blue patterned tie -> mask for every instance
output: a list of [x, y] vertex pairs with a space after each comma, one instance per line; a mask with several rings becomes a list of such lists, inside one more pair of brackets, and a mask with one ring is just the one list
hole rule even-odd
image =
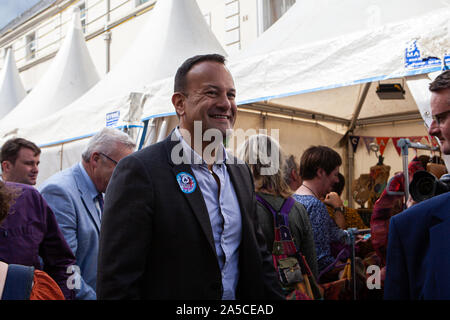
[[100, 216], [101, 216], [103, 212], [104, 202], [102, 193], [99, 193], [96, 197], [97, 200], [99, 204], [100, 210]]

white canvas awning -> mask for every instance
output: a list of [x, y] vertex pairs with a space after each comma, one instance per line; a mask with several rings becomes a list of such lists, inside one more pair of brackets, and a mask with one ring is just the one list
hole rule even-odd
[[[407, 50], [416, 39], [420, 44], [435, 39], [449, 39], [447, 23], [450, 15], [450, 7], [434, 11], [422, 16], [364, 31], [356, 32], [335, 38], [317, 42], [304, 46], [298, 46], [240, 59], [229, 58], [229, 67], [235, 80], [240, 108], [251, 106], [275, 112], [285, 109], [293, 115], [316, 115], [314, 120], [340, 123], [349, 125], [362, 92], [364, 84], [372, 82], [363, 106], [358, 116], [362, 124], [364, 120], [382, 121], [384, 116], [387, 121], [392, 121], [392, 116], [406, 116], [410, 114], [419, 114], [417, 106], [407, 87], [407, 83], [401, 78], [437, 71], [443, 68], [439, 61], [420, 67], [406, 64]], [[170, 101], [172, 79], [168, 78], [148, 86], [146, 93], [149, 95], [144, 110], [143, 120], [175, 113]], [[402, 84], [406, 91], [404, 100], [380, 100], [376, 93], [378, 82], [390, 82]]]
[[429, 12], [450, 7], [450, 1], [432, 0], [427, 1], [409, 0], [397, 0], [393, 1], [379, 0], [362, 1], [358, 0], [302, 0], [298, 0], [282, 17], [246, 48], [236, 55], [239, 59], [267, 53], [288, 48], [307, 45], [319, 41], [331, 39], [350, 34], [356, 31], [369, 31], [385, 25], [399, 22], [424, 15]]
[[[267, 116], [276, 115], [285, 122], [277, 121], [280, 131], [292, 133], [291, 137], [285, 137], [283, 142], [293, 153], [296, 148], [292, 145], [297, 145], [297, 155], [310, 143], [323, 143], [319, 137], [298, 145], [299, 140], [292, 127], [297, 125], [297, 134], [302, 135], [303, 130], [322, 130], [327, 133], [327, 145], [337, 148], [336, 142], [343, 139], [331, 135], [330, 129], [342, 137], [356, 128], [358, 134], [371, 136], [379, 134], [390, 136], [419, 135], [426, 134], [415, 97], [409, 87], [409, 81], [419, 75], [425, 75], [442, 70], [442, 62], [436, 59], [425, 60], [429, 55], [421, 55], [421, 51], [430, 52], [424, 48], [450, 48], [449, 29], [450, 8], [440, 1], [430, 1], [425, 4], [419, 1], [401, 1], [401, 5], [394, 4], [389, 12], [389, 3], [382, 1], [373, 1], [366, 6], [380, 5], [383, 18], [386, 13], [389, 18], [373, 25], [365, 25], [359, 14], [363, 7], [358, 1], [299, 1], [304, 8], [310, 7], [312, 11], [292, 11], [295, 5], [269, 30], [275, 39], [269, 40], [263, 35], [257, 40], [262, 47], [251, 54], [243, 52], [229, 58], [228, 66], [235, 80], [239, 110]], [[173, 79], [168, 78], [148, 86], [145, 92], [148, 96], [144, 108], [143, 121], [175, 114], [171, 101]], [[405, 91], [404, 99], [380, 99], [376, 91], [379, 84], [399, 83]], [[349, 168], [347, 178], [353, 180], [353, 169], [356, 176], [368, 170], [368, 166], [376, 164], [375, 155], [359, 152], [355, 168]], [[392, 147], [387, 162], [392, 165], [391, 174], [401, 169], [401, 161], [397, 161], [396, 151]], [[367, 128], [371, 124], [384, 124], [382, 132], [375, 127]], [[273, 126], [275, 116], [264, 122], [267, 127]], [[412, 120], [403, 126], [392, 124], [404, 120]], [[300, 119], [303, 123], [291, 121], [287, 119]], [[302, 17], [308, 18], [309, 23], [303, 23]], [[290, 23], [282, 22], [289, 17]], [[445, 59], [450, 65], [450, 56]], [[294, 22], [298, 22], [299, 28], [295, 27]], [[335, 14], [341, 11], [346, 14]], [[260, 127], [261, 121], [255, 125]]]

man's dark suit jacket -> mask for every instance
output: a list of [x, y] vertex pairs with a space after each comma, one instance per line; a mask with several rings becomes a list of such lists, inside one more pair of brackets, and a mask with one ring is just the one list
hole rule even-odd
[[391, 218], [389, 229], [386, 274], [384, 293], [385, 299], [429, 299], [433, 300], [440, 299], [450, 299], [450, 192], [420, 203]]
[[[121, 160], [114, 172], [106, 192], [105, 205], [101, 226], [97, 286], [97, 299], [222, 299], [222, 287], [221, 274], [215, 250], [212, 230], [205, 202], [199, 187], [189, 194], [182, 192], [176, 179], [177, 173], [186, 172], [195, 177], [189, 164], [174, 164], [171, 159], [172, 148], [180, 141], [170, 141], [170, 135], [166, 140], [141, 150]], [[271, 256], [266, 249], [264, 239], [256, 219], [254, 186], [248, 167], [244, 164], [226, 164], [239, 201], [242, 218], [242, 238], [239, 250], [239, 263], [240, 275], [236, 295], [237, 299], [284, 299], [273, 266]]]

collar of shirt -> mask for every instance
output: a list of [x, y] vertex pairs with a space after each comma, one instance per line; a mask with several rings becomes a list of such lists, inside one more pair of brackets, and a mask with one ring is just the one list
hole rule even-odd
[[82, 173], [82, 176], [88, 189], [87, 191], [91, 198], [95, 201], [95, 199], [97, 196], [99, 192], [97, 190], [95, 186], [85, 169], [81, 162], [79, 162], [79, 166]]
[[[178, 125], [175, 129], [175, 134], [182, 144], [183, 150], [183, 158], [185, 163], [193, 165], [207, 165], [201, 156], [194, 150], [191, 147], [184, 139], [180, 131]], [[215, 164], [219, 165], [222, 164], [228, 160], [228, 156], [224, 147], [223, 143], [220, 143], [220, 147], [222, 151], [216, 154], [216, 159]]]

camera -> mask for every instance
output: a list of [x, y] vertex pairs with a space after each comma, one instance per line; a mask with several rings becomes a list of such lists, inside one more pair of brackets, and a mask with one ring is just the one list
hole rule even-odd
[[414, 175], [409, 187], [410, 194], [414, 201], [419, 202], [429, 199], [437, 195], [450, 191], [450, 174], [444, 174], [439, 180], [432, 174], [426, 171], [417, 171]]

